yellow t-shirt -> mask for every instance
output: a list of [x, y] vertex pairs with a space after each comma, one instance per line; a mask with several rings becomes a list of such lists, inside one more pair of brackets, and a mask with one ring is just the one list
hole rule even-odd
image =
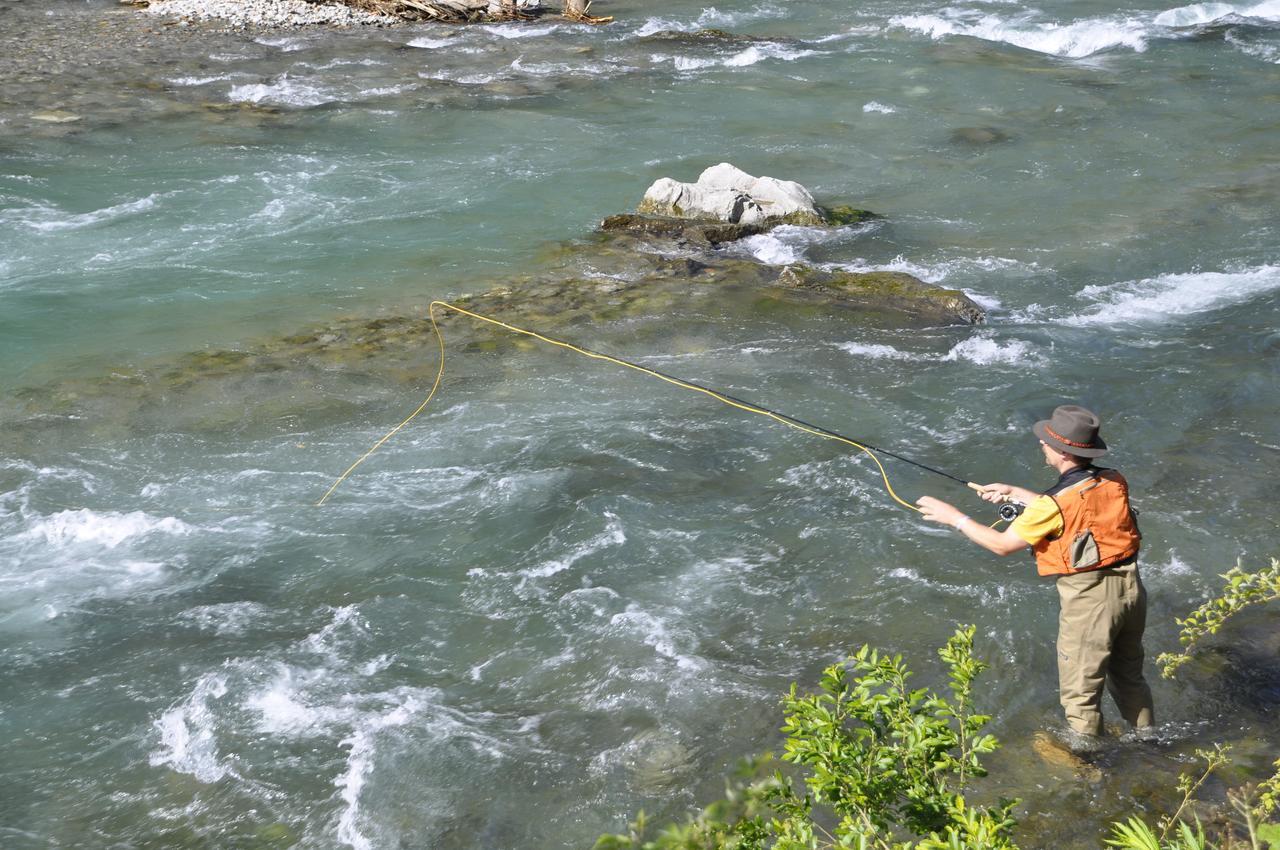
[[1046, 495], [1041, 495], [1031, 502], [1019, 516], [1009, 526], [1025, 541], [1032, 546], [1049, 537], [1061, 534], [1064, 529], [1064, 523], [1060, 510], [1052, 498]]

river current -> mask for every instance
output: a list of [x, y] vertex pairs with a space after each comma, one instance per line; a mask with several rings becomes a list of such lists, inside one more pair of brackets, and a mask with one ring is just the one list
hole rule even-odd
[[[75, 847], [582, 848], [638, 811], [667, 822], [714, 798], [737, 758], [779, 745], [779, 695], [865, 642], [905, 654], [926, 686], [944, 685], [933, 652], [960, 622], [978, 625], [978, 653], [991, 663], [982, 699], [1004, 744], [986, 791], [1021, 797], [1024, 847], [1098, 847], [1107, 817], [1159, 804], [1196, 745], [1232, 741], [1244, 777], [1277, 755], [1276, 613], [1251, 615], [1175, 683], [1153, 678], [1161, 739], [1112, 744], [1101, 780], [1038, 761], [1029, 741], [1057, 721], [1054, 593], [1023, 556], [1000, 561], [891, 503], [866, 458], [616, 368], [490, 334], [455, 350], [433, 405], [360, 468], [322, 509], [312, 506], [337, 474], [423, 399], [438, 361], [432, 337], [420, 338], [407, 361], [367, 352], [323, 367], [298, 361], [229, 384], [220, 370], [237, 356], [347, 320], [423, 316], [426, 304], [537, 274], [663, 175], [689, 181], [718, 161], [806, 184], [823, 204], [851, 203], [886, 216], [870, 227], [781, 229], [720, 250], [767, 263], [902, 271], [968, 293], [989, 311], [985, 325], [920, 329], [845, 312], [771, 310], [738, 289], [673, 310], [554, 326], [555, 303], [524, 317], [578, 342], [760, 402], [972, 479], [1048, 486], [1030, 424], [1066, 400], [1095, 408], [1142, 514], [1150, 655], [1177, 647], [1175, 619], [1202, 601], [1237, 560], [1255, 568], [1277, 553], [1280, 360], [1280, 3], [908, 2], [597, 0], [609, 27], [552, 24], [223, 33], [210, 26], [173, 26], [107, 2], [0, 0], [0, 846]], [[987, 517], [963, 487], [893, 462], [889, 477], [904, 496], [937, 495]], [[708, 27], [759, 39], [695, 44], [651, 36]]]

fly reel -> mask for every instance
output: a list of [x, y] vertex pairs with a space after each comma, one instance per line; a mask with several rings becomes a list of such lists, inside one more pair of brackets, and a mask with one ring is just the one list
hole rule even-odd
[[1011, 522], [1021, 515], [1025, 509], [1025, 505], [1018, 502], [1009, 501], [1000, 504], [998, 508], [998, 515], [1001, 520], [1007, 522]]

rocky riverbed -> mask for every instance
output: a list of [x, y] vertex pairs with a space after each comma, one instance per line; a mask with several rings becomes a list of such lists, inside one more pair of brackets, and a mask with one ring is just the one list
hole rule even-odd
[[231, 30], [246, 30], [252, 28], [292, 28], [321, 25], [342, 27], [366, 25], [384, 26], [396, 23], [401, 19], [392, 16], [368, 11], [337, 3], [313, 3], [302, 0], [153, 0], [142, 8], [147, 14], [158, 17], [183, 21], [219, 21]]

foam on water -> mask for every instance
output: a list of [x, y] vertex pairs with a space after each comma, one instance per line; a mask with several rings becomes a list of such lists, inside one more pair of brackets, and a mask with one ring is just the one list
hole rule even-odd
[[340, 96], [332, 90], [315, 83], [292, 78], [286, 73], [269, 83], [258, 83], [233, 86], [228, 93], [228, 99], [233, 102], [270, 103], [295, 107], [312, 107], [341, 100]]
[[856, 357], [874, 359], [907, 360], [914, 359], [914, 355], [899, 350], [890, 345], [852, 342], [837, 344], [838, 349]]
[[740, 240], [734, 248], [745, 250], [761, 262], [771, 265], [787, 265], [804, 261], [808, 248], [813, 245], [830, 241], [842, 235], [840, 229], [782, 225], [767, 232]]
[[222, 75], [202, 76], [188, 76], [173, 78], [169, 79], [170, 84], [182, 87], [192, 87], [206, 85], [215, 82], [228, 81], [232, 79], [232, 74], [220, 74]]
[[1236, 4], [1218, 2], [1195, 4], [1174, 8], [1158, 14], [1153, 20], [1156, 25], [1175, 28], [1204, 25], [1230, 17], [1253, 19], [1275, 22], [1280, 22], [1280, 0], [1264, 0], [1264, 2]]
[[155, 517], [141, 511], [125, 513], [95, 511], [87, 509], [62, 511], [35, 521], [17, 539], [28, 541], [37, 541], [59, 547], [83, 544], [114, 548], [127, 541], [154, 534], [183, 535], [191, 533], [192, 527], [174, 517]]
[[764, 3], [747, 10], [736, 12], [723, 12], [715, 7], [708, 7], [701, 12], [696, 19], [684, 21], [658, 17], [650, 17], [643, 22], [634, 33], [634, 37], [645, 37], [661, 31], [675, 31], [690, 32], [708, 28], [725, 29], [755, 20], [782, 17], [786, 16], [786, 10], [777, 4]]
[[627, 632], [638, 633], [640, 641], [654, 650], [659, 656], [674, 662], [677, 668], [684, 671], [697, 671], [705, 668], [706, 662], [696, 656], [690, 651], [682, 651], [679, 644], [692, 642], [693, 638], [682, 633], [674, 634], [663, 619], [633, 604], [624, 611], [614, 615], [610, 620], [610, 626]]
[[86, 213], [67, 215], [54, 207], [43, 205], [27, 208], [28, 216], [11, 219], [33, 230], [43, 233], [78, 229], [135, 215], [156, 208], [157, 201], [171, 193], [153, 193], [142, 198], [116, 204]]
[[265, 606], [252, 602], [232, 602], [198, 606], [187, 610], [180, 615], [178, 621], [204, 631], [209, 631], [220, 637], [244, 634], [254, 624], [264, 619], [267, 614]]
[[555, 24], [532, 26], [528, 26], [520, 24], [497, 24], [480, 27], [482, 30], [500, 38], [509, 40], [533, 38], [547, 35], [562, 29], [565, 25]]
[[1094, 302], [1098, 305], [1083, 313], [1063, 319], [1065, 323], [1076, 325], [1105, 325], [1135, 323], [1157, 323], [1194, 315], [1248, 302], [1258, 296], [1280, 289], [1280, 266], [1264, 265], [1255, 268], [1232, 272], [1203, 272], [1162, 275], [1158, 277], [1107, 285], [1085, 287], [1077, 296]]
[[799, 262], [803, 259], [805, 252], [803, 245], [789, 244], [781, 238], [770, 233], [765, 233], [749, 237], [740, 241], [740, 245], [747, 250], [758, 260], [769, 265], [787, 265]]
[[217, 748], [213, 702], [227, 696], [227, 679], [222, 673], [208, 673], [199, 679], [189, 696], [180, 704], [163, 713], [153, 724], [160, 737], [159, 747], [150, 754], [149, 763], [153, 766], [167, 766], [176, 771], [188, 774], [205, 783], [216, 782], [233, 773], [232, 768], [220, 760]]
[[317, 65], [303, 62], [298, 64], [299, 67], [308, 68], [313, 70], [322, 71], [345, 67], [369, 67], [384, 66], [389, 64], [385, 61], [369, 58], [358, 59], [344, 58], [335, 58], [323, 64]]
[[1232, 32], [1227, 32], [1224, 40], [1245, 54], [1273, 64], [1280, 64], [1280, 44], [1274, 43], [1265, 43], [1245, 41]]
[[986, 311], [991, 312], [999, 311], [1003, 306], [1003, 302], [998, 298], [988, 294], [975, 291], [968, 288], [963, 288], [962, 291], [973, 301]]
[[1025, 341], [1012, 340], [1002, 344], [987, 334], [981, 334], [962, 341], [953, 346], [951, 350], [940, 358], [944, 362], [966, 361], [979, 365], [988, 365], [1001, 364], [1026, 366], [1036, 361], [1032, 346]]
[[[41, 471], [32, 481], [7, 494], [1, 502], [10, 508], [0, 513], [0, 621], [20, 631], [25, 623], [45, 622], [57, 627], [56, 621], [92, 600], [129, 598], [142, 589], [152, 588], [185, 573], [189, 560], [189, 538], [196, 538], [204, 530], [172, 516], [156, 516], [143, 511], [117, 512], [74, 507], [45, 515], [29, 506], [38, 482], [42, 491], [62, 477], [63, 470], [48, 470], [47, 477]], [[97, 485], [93, 479], [74, 480], [76, 487], [92, 492]]]
[[697, 25], [656, 17], [650, 17], [636, 29], [634, 36], [640, 38], [646, 37], [662, 31], [692, 31]]
[[950, 10], [941, 15], [909, 15], [893, 17], [889, 22], [890, 26], [924, 34], [936, 40], [959, 35], [1008, 44], [1037, 52], [1071, 58], [1083, 58], [1103, 51], [1122, 48], [1140, 52], [1146, 50], [1149, 33], [1148, 25], [1134, 18], [1103, 18], [1087, 19], [1065, 24], [1035, 21], [1030, 15], [1022, 15], [1010, 20], [994, 15], [976, 13], [971, 10]]
[[548, 560], [536, 567], [521, 570], [520, 574], [526, 578], [545, 578], [571, 568], [576, 562], [605, 548], [622, 545], [627, 539], [623, 526], [617, 515], [609, 511], [605, 511], [606, 528], [593, 537], [573, 547], [569, 553], [562, 557]]
[[511, 62], [510, 70], [529, 76], [548, 78], [563, 78], [573, 76], [585, 76], [595, 79], [603, 79], [631, 69], [626, 66], [596, 62], [577, 65], [557, 62], [525, 63], [522, 56]]
[[979, 272], [987, 273], [1009, 271], [1019, 271], [1034, 272], [1039, 270], [1038, 265], [1002, 257], [964, 257], [931, 262], [910, 260], [900, 255], [885, 263], [870, 263], [861, 259], [846, 263], [831, 263], [823, 268], [861, 273], [883, 271], [902, 272], [916, 277], [928, 283], [939, 283], [956, 274], [964, 275]]
[[308, 737], [326, 733], [331, 726], [349, 719], [351, 709], [340, 706], [313, 705], [307, 695], [308, 689], [333, 676], [333, 671], [323, 667], [312, 669], [299, 668], [277, 663], [276, 675], [264, 686], [249, 695], [245, 700], [244, 705], [258, 715], [257, 730], [265, 734], [289, 737]]
[[406, 46], [423, 49], [436, 49], [453, 46], [459, 42], [460, 38], [439, 38], [421, 37], [410, 40]]
[[395, 96], [418, 88], [413, 84], [401, 84], [399, 85], [377, 86], [365, 89], [359, 89], [357, 96], [361, 99], [368, 99]]
[[1154, 576], [1202, 576], [1202, 571], [1180, 557], [1175, 550], [1170, 550], [1166, 561], [1147, 564], [1143, 565], [1142, 569]]
[[382, 730], [407, 724], [421, 710], [421, 704], [411, 696], [385, 713], [364, 720], [341, 745], [348, 747], [346, 771], [333, 782], [338, 788], [344, 808], [339, 817], [336, 830], [338, 839], [356, 850], [372, 850], [373, 843], [360, 829], [360, 797], [373, 766], [377, 737]]
[[858, 358], [904, 361], [931, 361], [945, 363], [964, 361], [980, 365], [1004, 364], [1026, 366], [1037, 365], [1040, 361], [1030, 343], [1020, 340], [998, 341], [989, 333], [984, 332], [963, 340], [941, 355], [920, 354], [903, 351], [889, 345], [872, 343], [848, 342], [834, 345], [838, 349]]
[[750, 21], [784, 17], [788, 14], [786, 8], [781, 4], [765, 2], [748, 9], [736, 12], [724, 12], [713, 6], [705, 9], [701, 12], [695, 23], [698, 28], [721, 28], [737, 26]]
[[[160, 739], [149, 760], [153, 766], [167, 766], [206, 782], [215, 782], [229, 775], [240, 776], [230, 760], [219, 755], [218, 737], [222, 732], [241, 734], [247, 722], [254, 733], [279, 738], [311, 738], [359, 727], [366, 719], [358, 694], [361, 680], [384, 669], [390, 660], [385, 654], [360, 664], [349, 642], [351, 628], [360, 629], [361, 620], [353, 605], [331, 610], [331, 619], [325, 626], [285, 649], [286, 655], [304, 663], [289, 663], [276, 659], [241, 658], [227, 661], [217, 669], [200, 676], [185, 699], [160, 714], [152, 724]], [[229, 608], [239, 614], [254, 614], [262, 608], [246, 602], [191, 610], [182, 614], [182, 620], [223, 625]]]
[[338, 665], [343, 662], [345, 648], [351, 641], [366, 631], [366, 625], [355, 604], [332, 609], [332, 620], [317, 632], [310, 635], [299, 644], [299, 648], [305, 651], [322, 657], [332, 664]]
[[497, 81], [503, 78], [503, 74], [498, 72], [488, 73], [483, 72], [462, 74], [455, 72], [444, 71], [432, 72], [422, 71], [417, 75], [422, 79], [456, 83], [463, 85], [486, 85]]
[[898, 111], [895, 107], [881, 103], [877, 101], [870, 101], [863, 105], [862, 110], [865, 113], [893, 114]]
[[299, 37], [271, 36], [265, 36], [254, 39], [255, 42], [262, 45], [276, 48], [283, 52], [296, 52], [307, 48], [309, 44], [307, 40]]
[[688, 71], [714, 67], [748, 67], [767, 60], [774, 59], [788, 62], [816, 54], [816, 51], [777, 44], [764, 43], [750, 46], [741, 51], [726, 57], [700, 57], [684, 55], [670, 56], [655, 53], [650, 59], [657, 65], [671, 60], [677, 70]]

